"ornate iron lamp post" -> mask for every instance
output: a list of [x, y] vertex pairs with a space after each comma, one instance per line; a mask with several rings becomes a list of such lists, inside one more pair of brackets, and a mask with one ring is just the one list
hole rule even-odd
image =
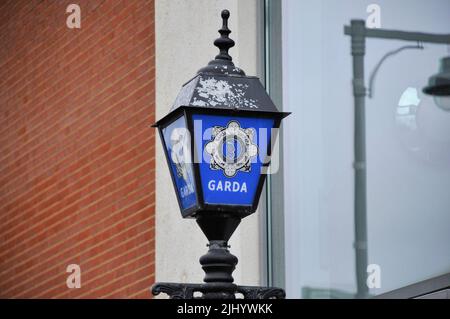
[[209, 241], [209, 251], [199, 259], [205, 273], [204, 284], [156, 283], [152, 288], [152, 293], [156, 295], [162, 292], [173, 298], [194, 299], [194, 292], [200, 292], [203, 299], [234, 299], [237, 292], [249, 299], [272, 298], [285, 298], [285, 292], [280, 288], [236, 286], [233, 282], [232, 274], [238, 261], [228, 250], [228, 240], [240, 223], [241, 219], [255, 212], [266, 176], [263, 171], [268, 167], [273, 144], [275, 137], [271, 130], [279, 128], [282, 119], [289, 114], [278, 111], [257, 77], [246, 76], [244, 71], [235, 66], [227, 50], [234, 46], [234, 41], [228, 37], [231, 31], [227, 27], [229, 11], [225, 9], [222, 13], [223, 24], [219, 32], [221, 36], [214, 43], [220, 50], [219, 54], [205, 67], [199, 70], [196, 76], [183, 86], [169, 114], [155, 123], [159, 131], [180, 208], [183, 218], [194, 218]]

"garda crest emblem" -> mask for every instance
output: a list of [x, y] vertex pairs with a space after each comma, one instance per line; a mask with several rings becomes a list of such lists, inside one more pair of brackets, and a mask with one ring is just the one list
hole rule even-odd
[[205, 151], [211, 155], [210, 166], [211, 169], [216, 170], [221, 169], [226, 177], [234, 177], [238, 171], [247, 172], [251, 171], [251, 159], [257, 155], [258, 151], [258, 146], [252, 142], [256, 131], [252, 128], [243, 129], [238, 122], [233, 120], [229, 122], [226, 127], [217, 126], [213, 127], [212, 132], [211, 141], [205, 145]]

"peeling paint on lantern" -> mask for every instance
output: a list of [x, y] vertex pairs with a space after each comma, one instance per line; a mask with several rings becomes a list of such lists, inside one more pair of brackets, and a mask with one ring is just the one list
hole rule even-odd
[[199, 100], [195, 98], [193, 102], [192, 101], [192, 105], [197, 106], [207, 106], [206, 102], [202, 100]]
[[199, 85], [196, 89], [198, 97], [194, 97], [192, 104], [198, 106], [202, 106], [211, 105], [209, 106], [225, 105], [238, 108], [243, 107], [254, 108], [258, 108], [256, 99], [246, 98], [245, 93], [249, 86], [248, 84], [239, 83], [235, 84], [231, 84], [225, 80], [218, 80], [212, 77], [207, 78], [201, 78], [198, 83]]
[[197, 84], [198, 80], [198, 76], [192, 80], [184, 85], [178, 95], [171, 109], [172, 110], [180, 106], [185, 105], [189, 105], [189, 103], [192, 97], [194, 88]]

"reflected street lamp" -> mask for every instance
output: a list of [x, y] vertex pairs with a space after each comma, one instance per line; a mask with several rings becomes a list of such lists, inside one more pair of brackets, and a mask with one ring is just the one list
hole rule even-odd
[[290, 113], [279, 112], [257, 77], [246, 76], [244, 71], [235, 66], [227, 50], [234, 46], [234, 41], [227, 36], [232, 32], [228, 28], [229, 11], [225, 9], [222, 13], [223, 24], [219, 32], [221, 36], [214, 43], [220, 50], [219, 54], [182, 87], [169, 113], [153, 125], [158, 128], [181, 213], [183, 218], [194, 218], [209, 241], [209, 252], [199, 259], [205, 273], [204, 284], [156, 283], [152, 288], [152, 294], [167, 293], [171, 298], [192, 299], [195, 292], [200, 293], [203, 299], [234, 299], [238, 292], [248, 299], [285, 298], [285, 292], [280, 288], [238, 286], [234, 284], [232, 274], [238, 261], [229, 251], [228, 241], [242, 219], [256, 211], [270, 161], [270, 156], [280, 121]]
[[[351, 26], [344, 26], [344, 34], [351, 36], [351, 52], [353, 60], [353, 73], [354, 119], [354, 154], [355, 185], [354, 189], [355, 195], [354, 211], [355, 225], [355, 242], [354, 240], [357, 287], [357, 297], [362, 298], [368, 297], [368, 288], [366, 282], [368, 260], [367, 245], [367, 221], [366, 188], [366, 157], [365, 134], [365, 100], [367, 93], [364, 78], [364, 68], [365, 44], [367, 38], [376, 38], [417, 42], [418, 46], [405, 46], [386, 54], [381, 60], [370, 77], [369, 88], [369, 96], [373, 96], [373, 80], [377, 71], [386, 58], [406, 49], [422, 49], [421, 43], [450, 44], [450, 34], [435, 34], [382, 29], [372, 29], [366, 28], [364, 20], [351, 20]], [[428, 86], [424, 88], [423, 92], [435, 97], [436, 104], [443, 109], [450, 111], [450, 56], [442, 59], [440, 72], [430, 78]]]

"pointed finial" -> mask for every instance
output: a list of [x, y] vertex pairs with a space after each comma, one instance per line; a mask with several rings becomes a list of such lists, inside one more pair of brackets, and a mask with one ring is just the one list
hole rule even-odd
[[232, 61], [232, 57], [228, 54], [228, 50], [235, 45], [234, 41], [228, 37], [231, 31], [228, 27], [228, 20], [230, 16], [230, 12], [228, 10], [224, 10], [220, 13], [223, 20], [222, 27], [218, 32], [222, 36], [214, 41], [214, 45], [219, 48], [220, 52], [215, 58], [216, 59], [210, 61], [207, 66], [203, 67], [197, 73], [219, 74], [224, 75], [228, 75], [245, 76], [245, 72], [241, 69], [235, 66]]
[[231, 31], [228, 27], [228, 20], [230, 16], [230, 12], [228, 10], [224, 10], [221, 12], [221, 16], [223, 20], [222, 28], [218, 31], [220, 34], [222, 36], [214, 41], [214, 45], [219, 48], [220, 52], [215, 58], [218, 59], [231, 61], [232, 57], [228, 54], [228, 50], [235, 45], [234, 41], [228, 37], [231, 32]]

